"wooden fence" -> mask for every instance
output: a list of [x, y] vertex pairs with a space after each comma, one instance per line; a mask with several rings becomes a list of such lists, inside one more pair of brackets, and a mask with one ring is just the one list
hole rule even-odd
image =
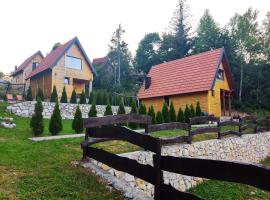
[[[193, 136], [197, 134], [202, 134], [208, 132], [216, 132], [219, 139], [229, 134], [240, 135], [247, 129], [251, 129], [257, 131], [262, 127], [269, 131], [269, 117], [262, 121], [250, 116], [242, 118], [235, 119], [228, 122], [221, 122], [216, 118], [212, 116], [204, 117], [198, 117], [191, 119], [189, 124], [183, 123], [174, 123], [155, 125], [151, 125], [151, 117], [145, 115], [129, 114], [123, 115], [110, 116], [99, 118], [90, 118], [84, 120], [84, 126], [86, 129], [86, 140], [81, 143], [84, 158], [87, 157], [92, 158], [109, 166], [117, 170], [125, 172], [144, 180], [154, 185], [155, 189], [154, 196], [155, 200], [163, 200], [168, 199], [172, 200], [185, 199], [196, 200], [201, 198], [189, 193], [179, 191], [169, 185], [164, 184], [162, 170], [185, 175], [233, 182], [247, 184], [265, 190], [270, 191], [270, 169], [262, 166], [237, 162], [191, 158], [164, 156], [161, 155], [161, 149], [162, 145], [180, 142], [191, 142]], [[112, 139], [127, 141], [138, 146], [155, 153], [153, 156], [153, 166], [147, 165], [143, 165], [134, 160], [127, 158], [99, 149], [91, 147], [91, 144]], [[182, 129], [188, 132], [188, 136], [183, 136], [165, 139], [155, 138], [147, 134], [142, 134], [121, 125], [124, 123], [136, 123], [145, 125], [146, 133], [160, 130], [177, 129]], [[217, 127], [209, 127], [192, 130], [192, 125], [199, 123], [206, 123], [210, 122], [217, 122]], [[239, 131], [220, 132], [220, 127], [226, 125], [234, 125], [239, 127]], [[88, 136], [98, 138], [94, 141], [88, 142]], [[246, 121], [250, 121], [250, 123], [245, 124]]]

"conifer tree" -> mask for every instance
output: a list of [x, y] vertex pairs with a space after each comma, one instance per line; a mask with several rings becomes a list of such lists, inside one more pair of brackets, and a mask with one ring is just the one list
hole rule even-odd
[[163, 103], [162, 112], [163, 122], [166, 123], [170, 122], [170, 118], [167, 104], [165, 102]]
[[187, 106], [189, 105], [186, 105], [184, 113], [185, 121], [187, 123], [188, 123], [191, 116], [189, 107]]
[[54, 84], [53, 90], [51, 94], [50, 102], [57, 102], [58, 100], [58, 96], [57, 92], [56, 87]]
[[184, 113], [181, 107], [180, 107], [178, 111], [177, 121], [180, 122], [184, 123], [185, 121]]
[[85, 96], [88, 97], [89, 97], [90, 93], [89, 94], [89, 89], [90, 88], [86, 87], [85, 92]]
[[67, 97], [67, 95], [66, 90], [64, 85], [63, 89], [60, 101], [62, 103], [67, 103], [68, 102]]
[[93, 101], [89, 112], [88, 115], [90, 117], [97, 117], [97, 114], [96, 105], [95, 101]]
[[75, 89], [73, 89], [70, 101], [70, 103], [75, 104], [77, 104], [77, 95]]
[[156, 121], [157, 124], [162, 124], [163, 122], [163, 117], [161, 111], [159, 111], [157, 112]]
[[147, 111], [146, 108], [146, 106], [142, 103], [140, 103], [138, 113], [141, 115], [145, 115]]
[[62, 124], [62, 119], [60, 111], [58, 102], [56, 102], [53, 112], [53, 113], [50, 120], [49, 126], [49, 130], [52, 135], [56, 135], [60, 132], [61, 132], [63, 127]]
[[44, 96], [43, 92], [41, 88], [38, 88], [37, 94], [36, 97], [36, 101], [39, 97], [41, 101], [44, 101]]
[[[133, 101], [132, 100], [131, 107], [131, 112], [129, 113], [135, 113], [136, 115], [137, 111], [137, 107], [135, 102]], [[129, 127], [133, 129], [136, 129], [138, 126], [138, 124], [136, 123], [129, 123]]]
[[89, 102], [87, 103], [92, 104], [93, 100], [94, 102], [95, 95], [94, 91], [91, 91], [90, 95], [89, 96]]
[[121, 101], [120, 105], [119, 106], [117, 114], [119, 115], [120, 114], [126, 114], [123, 102]]
[[103, 105], [102, 95], [101, 91], [97, 91], [99, 92], [96, 92], [96, 104], [99, 105]]
[[37, 104], [36, 102], [35, 107], [34, 114], [33, 114], [30, 122], [30, 126], [32, 129], [32, 131], [35, 136], [41, 135], [42, 134], [44, 130], [43, 115], [42, 116], [43, 108], [42, 103], [39, 97], [37, 100]]
[[153, 105], [151, 105], [148, 110], [148, 115], [152, 117], [152, 124], [155, 124], [156, 122], [156, 117]]
[[82, 113], [80, 109], [79, 104], [76, 109], [76, 110], [72, 124], [72, 128], [75, 132], [76, 133], [82, 133], [84, 128], [83, 129], [83, 124]]
[[202, 113], [199, 101], [197, 101], [196, 108], [196, 116], [201, 116], [202, 114]]
[[195, 117], [195, 113], [196, 115], [195, 110], [193, 104], [191, 104], [190, 107], [190, 116], [191, 118]]
[[28, 89], [27, 88], [26, 101], [33, 101], [32, 90], [30, 85]]
[[108, 94], [105, 90], [103, 94], [103, 95], [102, 99], [103, 97], [102, 103], [103, 101], [103, 105], [105, 105], [109, 104]]
[[104, 113], [104, 116], [113, 115], [112, 109], [110, 104], [109, 103], [106, 107], [106, 109]]
[[79, 104], [86, 104], [86, 97], [84, 92], [83, 90], [80, 96], [80, 99]]
[[175, 109], [173, 103], [174, 102], [171, 102], [169, 111], [170, 119], [171, 122], [176, 122], [176, 114]]

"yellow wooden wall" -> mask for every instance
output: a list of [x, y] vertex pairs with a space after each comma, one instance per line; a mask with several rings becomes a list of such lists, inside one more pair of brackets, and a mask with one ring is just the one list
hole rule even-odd
[[30, 83], [32, 91], [32, 94], [34, 98], [35, 98], [38, 88], [41, 88], [44, 94], [45, 99], [46, 98], [50, 98], [51, 93], [52, 89], [51, 84], [52, 86], [52, 79], [51, 70], [47, 70], [49, 71], [43, 72], [39, 77], [39, 75], [34, 77], [30, 79]]

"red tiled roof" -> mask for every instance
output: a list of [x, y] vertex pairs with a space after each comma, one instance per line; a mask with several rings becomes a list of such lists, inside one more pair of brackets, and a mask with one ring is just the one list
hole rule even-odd
[[[180, 94], [196, 92], [207, 91], [212, 89], [212, 86], [218, 66], [219, 62], [221, 62], [223, 57], [224, 51], [221, 47], [220, 49], [213, 50], [194, 55], [168, 62], [153, 66], [148, 74], [151, 78], [151, 83], [150, 87], [146, 91], [144, 84], [142, 86], [139, 91], [138, 96], [139, 99], [143, 99], [147, 98]], [[229, 69], [224, 69], [227, 74]], [[229, 82], [231, 82], [231, 78], [229, 75]]]
[[107, 57], [103, 57], [99, 58], [94, 58], [92, 62], [93, 65], [97, 65], [102, 64], [106, 61]]
[[26, 68], [26, 66], [39, 54], [43, 59], [43, 56], [41, 52], [39, 51], [38, 51], [32, 55], [25, 60], [17, 69], [18, 70], [16, 70], [11, 74], [13, 75], [17, 74], [17, 73]]

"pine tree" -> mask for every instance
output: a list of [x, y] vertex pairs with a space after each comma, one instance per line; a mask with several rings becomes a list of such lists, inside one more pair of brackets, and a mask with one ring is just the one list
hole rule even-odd
[[95, 101], [93, 101], [89, 112], [88, 115], [90, 117], [97, 117], [97, 114], [96, 105]]
[[147, 111], [146, 108], [146, 106], [142, 103], [140, 103], [138, 113], [141, 115], [145, 115]]
[[162, 124], [163, 122], [163, 117], [161, 111], [159, 111], [157, 112], [156, 121], [157, 124]]
[[185, 121], [187, 123], [188, 123], [191, 116], [189, 107], [187, 106], [189, 105], [186, 105], [184, 113]]
[[169, 111], [170, 119], [171, 122], [176, 122], [176, 114], [175, 109], [173, 103], [174, 102], [171, 102]]
[[180, 122], [184, 123], [185, 121], [184, 113], [181, 107], [180, 107], [178, 111], [177, 121]]
[[64, 85], [63, 89], [62, 94], [60, 101], [62, 103], [67, 103], [68, 102], [67, 97], [67, 95], [66, 90]]
[[[135, 113], [136, 115], [137, 111], [137, 107], [135, 102], [133, 101], [132, 100], [131, 107], [131, 112], [129, 113]], [[129, 127], [133, 129], [136, 129], [138, 126], [138, 124], [136, 123], [129, 123]]]
[[96, 104], [99, 105], [103, 105], [102, 95], [101, 91], [97, 91], [99, 92], [96, 92]]
[[53, 112], [53, 113], [50, 120], [49, 126], [49, 130], [52, 135], [56, 135], [60, 132], [61, 132], [63, 127], [62, 124], [62, 119], [60, 111], [58, 102], [56, 102]]
[[108, 95], [109, 94], [105, 91], [104, 90], [102, 98], [103, 100], [102, 99], [103, 105], [105, 105], [109, 104]]
[[196, 116], [201, 116], [202, 114], [202, 113], [199, 101], [197, 101], [196, 108]]
[[95, 98], [95, 94], [94, 91], [91, 91], [90, 95], [89, 96], [89, 102], [87, 103], [92, 104], [92, 102], [93, 102]]
[[54, 84], [53, 90], [51, 94], [50, 102], [57, 102], [58, 100], [58, 96], [57, 92], [56, 87]]
[[151, 116], [152, 120], [152, 124], [155, 124], [156, 122], [156, 117], [153, 105], [151, 105], [148, 110], [148, 115]]
[[33, 114], [30, 122], [30, 126], [32, 129], [32, 131], [35, 136], [41, 135], [42, 134], [44, 130], [43, 115], [42, 116], [43, 108], [42, 103], [39, 97], [37, 100], [37, 104], [36, 102], [35, 107], [34, 114]]
[[77, 104], [77, 95], [75, 89], [73, 89], [70, 101], [70, 103], [75, 104]]
[[80, 96], [80, 99], [79, 104], [86, 104], [86, 97], [84, 92], [83, 90]]
[[104, 113], [104, 116], [113, 115], [112, 109], [110, 104], [109, 103], [106, 107], [106, 109]]
[[72, 128], [75, 132], [76, 133], [82, 133], [84, 128], [83, 129], [83, 124], [82, 113], [80, 109], [79, 104], [76, 109], [76, 110], [72, 124]]
[[41, 101], [44, 101], [44, 96], [43, 92], [41, 88], [38, 88], [37, 94], [36, 97], [36, 101], [39, 97]]
[[89, 88], [87, 86], [85, 89], [85, 96], [88, 97], [89, 97], [90, 93], [89, 92]]
[[121, 101], [120, 105], [119, 106], [117, 114], [119, 115], [120, 114], [126, 114], [123, 102]]
[[170, 122], [170, 118], [167, 104], [164, 102], [163, 104], [162, 111], [162, 115], [164, 123], [166, 123]]
[[28, 89], [27, 88], [26, 101], [33, 101], [32, 90], [30, 85]]
[[191, 104], [190, 107], [190, 116], [191, 118], [195, 117], [196, 114], [195, 111], [193, 104]]

